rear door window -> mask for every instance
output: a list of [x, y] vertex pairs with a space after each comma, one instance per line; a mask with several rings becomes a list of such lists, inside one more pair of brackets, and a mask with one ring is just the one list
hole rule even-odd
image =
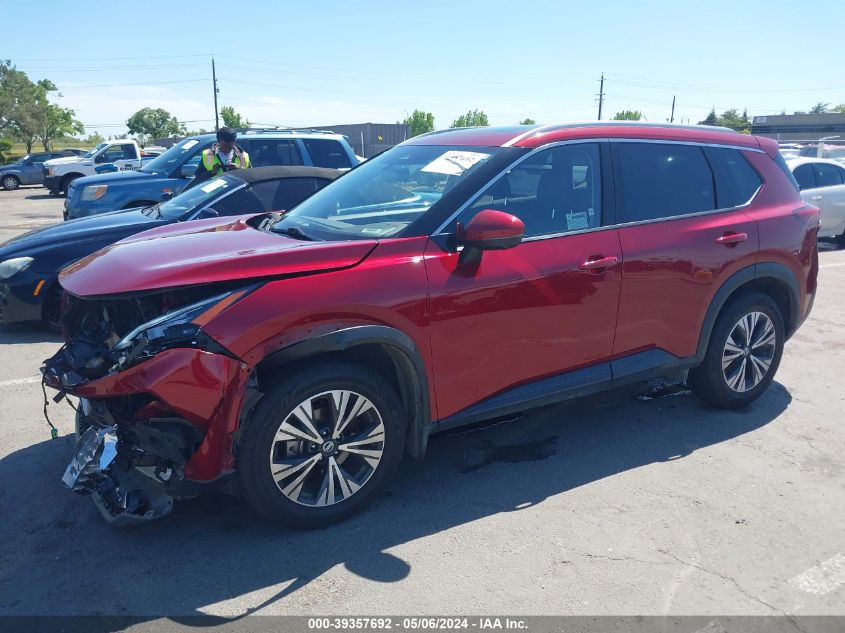
[[248, 151], [251, 165], [255, 167], [268, 166], [290, 166], [303, 165], [302, 156], [295, 140], [289, 139], [252, 139], [249, 143]]
[[758, 174], [750, 165], [738, 149], [706, 147], [705, 153], [715, 175], [716, 181], [717, 207], [726, 209], [747, 204], [762, 184], [762, 180]]
[[815, 173], [812, 164], [808, 163], [807, 164], [803, 164], [797, 167], [793, 170], [793, 174], [801, 190], [808, 189], [816, 187], [815, 180]]
[[629, 143], [615, 143], [613, 147], [615, 170], [617, 177], [617, 208], [618, 222], [623, 223], [653, 220], [717, 209], [713, 175], [701, 147], [681, 144], [645, 143]]
[[842, 177], [840, 169], [837, 166], [824, 163], [815, 163], [814, 167], [816, 182], [816, 187], [828, 187], [842, 184]]
[[323, 139], [307, 138], [302, 140], [310, 156], [314, 166], [339, 169], [352, 167], [350, 159], [340, 142], [334, 139]]

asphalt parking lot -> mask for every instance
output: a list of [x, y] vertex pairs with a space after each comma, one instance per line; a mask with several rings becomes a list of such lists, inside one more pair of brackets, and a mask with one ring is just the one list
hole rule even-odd
[[[812, 315], [787, 346], [775, 383], [749, 410], [730, 412], [710, 409], [685, 391], [649, 398], [649, 384], [525, 414], [523, 420], [433, 439], [424, 462], [406, 461], [390, 492], [361, 516], [321, 531], [295, 532], [264, 522], [237, 498], [215, 495], [179, 503], [171, 517], [138, 528], [109, 528], [88, 500], [69, 493], [59, 481], [73, 446], [72, 410], [64, 403], [48, 407], [62, 437], [52, 441], [43, 416], [38, 367], [59, 345], [59, 338], [36, 327], [0, 328], [0, 615], [61, 614], [159, 615], [328, 614], [722, 614], [845, 614], [845, 400], [842, 377], [845, 353], [845, 252], [826, 244], [821, 257], [819, 292]], [[14, 192], [0, 191], [0, 241], [61, 218], [61, 200], [49, 197], [44, 189], [26, 187]]]

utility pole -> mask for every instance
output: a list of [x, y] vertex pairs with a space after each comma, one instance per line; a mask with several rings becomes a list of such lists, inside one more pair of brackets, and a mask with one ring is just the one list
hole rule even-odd
[[215, 120], [215, 131], [219, 131], [219, 115], [217, 97], [219, 90], [217, 84], [215, 62], [214, 58], [212, 56], [212, 68], [213, 86], [214, 98]]
[[604, 75], [602, 72], [600, 80], [600, 93], [596, 96], [598, 96], [598, 120], [601, 121], [602, 119], [602, 110], [604, 94], [603, 86], [604, 82]]
[[676, 98], [673, 94], [673, 98], [672, 105], [670, 118], [670, 122], [671, 124], [674, 120], [675, 102]]

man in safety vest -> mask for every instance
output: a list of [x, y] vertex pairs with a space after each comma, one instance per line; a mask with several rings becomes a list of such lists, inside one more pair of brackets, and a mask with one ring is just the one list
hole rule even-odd
[[217, 143], [213, 144], [211, 148], [203, 150], [192, 187], [201, 182], [233, 169], [249, 168], [251, 165], [248, 153], [236, 146], [237, 133], [229, 127], [221, 127], [217, 133]]

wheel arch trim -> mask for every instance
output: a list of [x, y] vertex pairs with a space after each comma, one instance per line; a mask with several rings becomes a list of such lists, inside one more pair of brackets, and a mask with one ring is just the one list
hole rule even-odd
[[340, 353], [366, 345], [380, 346], [389, 356], [399, 381], [400, 397], [411, 416], [407, 439], [406, 449], [414, 458], [421, 459], [424, 455], [432, 425], [431, 406], [428, 381], [425, 365], [418, 347], [408, 335], [396, 328], [380, 325], [361, 325], [336, 330], [319, 336], [294, 343], [274, 351], [264, 357], [256, 366], [262, 369], [270, 369], [296, 361], [327, 354]]
[[786, 328], [786, 337], [789, 338], [796, 329], [799, 322], [800, 302], [800, 286], [794, 273], [785, 264], [773, 262], [763, 262], [748, 266], [736, 272], [727, 279], [718, 290], [711, 301], [704, 318], [697, 347], [696, 356], [699, 362], [703, 361], [716, 320], [724, 307], [735, 293], [743, 287], [755, 281], [770, 279], [782, 285], [789, 303], [789, 311], [788, 320], [785, 324]]

